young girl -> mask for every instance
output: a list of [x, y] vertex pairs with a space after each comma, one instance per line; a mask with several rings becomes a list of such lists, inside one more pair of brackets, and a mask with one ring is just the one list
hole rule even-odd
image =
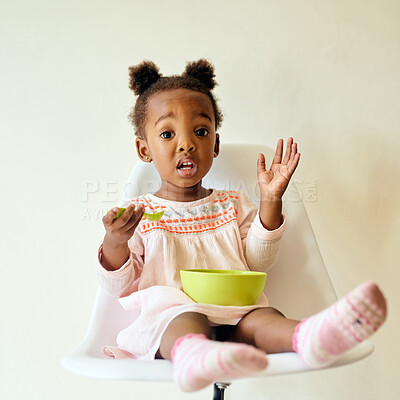
[[[212, 305], [195, 303], [181, 289], [180, 268], [195, 268], [267, 271], [275, 261], [286, 221], [282, 211], [282, 197], [298, 164], [300, 155], [292, 138], [288, 139], [286, 150], [283, 157], [283, 141], [279, 139], [271, 168], [266, 170], [264, 154], [259, 154], [257, 168], [261, 199], [258, 211], [243, 191], [205, 189], [201, 183], [219, 152], [220, 137], [217, 131], [223, 118], [211, 90], [215, 87], [213, 66], [204, 59], [188, 64], [182, 76], [162, 77], [154, 63], [146, 62], [130, 69], [130, 87], [138, 97], [130, 117], [135, 127], [137, 154], [142, 161], [154, 164], [161, 178], [161, 186], [157, 192], [132, 199], [123, 214], [115, 220], [118, 208], [112, 209], [103, 218], [106, 234], [100, 249], [97, 270], [100, 285], [111, 295], [119, 297], [124, 309], [140, 309], [140, 315], [130, 326], [119, 333], [116, 348], [104, 348], [105, 353], [117, 357], [128, 356], [139, 359], [163, 358], [173, 361], [174, 377], [183, 391], [200, 390], [214, 381], [253, 375], [267, 367], [267, 353], [296, 351], [309, 367], [316, 368], [329, 365], [351, 348], [368, 337], [381, 326], [386, 317], [386, 300], [376, 284], [370, 282], [362, 284], [329, 308], [301, 322], [285, 318], [278, 310], [271, 308], [263, 294], [257, 305], [241, 307]], [[144, 212], [154, 212], [164, 210], [162, 219], [152, 222], [142, 217]]]

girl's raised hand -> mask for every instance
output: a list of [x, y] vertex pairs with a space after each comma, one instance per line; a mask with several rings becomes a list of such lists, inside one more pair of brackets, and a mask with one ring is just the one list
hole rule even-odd
[[269, 170], [266, 170], [265, 163], [265, 158], [263, 154], [259, 154], [257, 166], [258, 180], [261, 193], [261, 200], [268, 200], [275, 201], [281, 199], [298, 164], [299, 163], [300, 155], [297, 151], [297, 143], [294, 143], [292, 137], [290, 137], [287, 142], [286, 152], [282, 161], [283, 147], [283, 139], [279, 139], [274, 157]]
[[106, 232], [106, 236], [109, 241], [114, 244], [118, 246], [119, 245], [126, 244], [133, 235], [136, 228], [140, 221], [143, 216], [145, 209], [144, 205], [139, 205], [136, 210], [134, 204], [130, 204], [118, 219], [114, 219], [117, 214], [118, 214], [119, 210], [118, 208], [114, 208], [109, 211], [103, 218], [103, 222]]

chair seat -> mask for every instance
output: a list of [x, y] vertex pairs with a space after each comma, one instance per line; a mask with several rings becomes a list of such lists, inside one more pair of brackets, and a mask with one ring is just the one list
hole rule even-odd
[[[73, 352], [62, 360], [62, 364], [65, 369], [75, 374], [98, 379], [124, 380], [147, 381], [173, 381], [172, 363], [167, 360], [139, 360], [127, 359], [119, 360], [113, 359], [101, 353], [101, 346], [97, 346], [95, 341], [88, 336]], [[291, 352], [289, 353], [268, 354], [269, 366], [255, 377], [270, 376], [310, 371], [311, 369], [307, 367], [296, 353]], [[353, 363], [366, 357], [373, 352], [373, 344], [367, 340], [355, 347], [334, 363], [327, 368], [338, 367]]]

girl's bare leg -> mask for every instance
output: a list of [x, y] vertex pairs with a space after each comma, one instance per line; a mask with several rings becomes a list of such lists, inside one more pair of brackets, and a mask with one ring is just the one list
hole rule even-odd
[[253, 310], [242, 318], [233, 332], [230, 340], [249, 344], [261, 349], [268, 353], [288, 352], [293, 351], [292, 338], [296, 327], [300, 321], [288, 319], [280, 312], [271, 307]]
[[231, 340], [248, 343], [269, 353], [296, 351], [307, 365], [312, 368], [320, 368], [330, 365], [352, 348], [363, 341], [380, 328], [386, 319], [387, 311], [386, 299], [378, 286], [373, 282], [365, 282], [354, 289], [344, 297], [329, 307], [301, 322], [287, 319], [278, 311], [272, 308], [257, 309], [243, 317], [232, 334]]
[[190, 312], [176, 317], [168, 326], [162, 338], [158, 355], [173, 361], [174, 378], [183, 391], [192, 391], [199, 390], [217, 380], [225, 380], [252, 375], [265, 368], [268, 363], [265, 352], [243, 343], [222, 343], [211, 340], [211, 330], [208, 319], [203, 315]]
[[209, 322], [206, 316], [195, 312], [188, 312], [179, 315], [169, 324], [163, 335], [157, 355], [165, 359], [171, 360], [171, 351], [177, 339], [190, 333], [197, 334], [204, 334], [207, 338], [211, 339], [211, 329], [209, 325]]

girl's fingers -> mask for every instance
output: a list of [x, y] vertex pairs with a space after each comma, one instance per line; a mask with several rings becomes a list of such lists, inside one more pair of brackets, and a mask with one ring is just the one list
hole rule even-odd
[[134, 211], [135, 206], [133, 204], [129, 204], [120, 216], [114, 221], [115, 225], [124, 226], [128, 222]]
[[134, 225], [137, 226], [141, 220], [145, 211], [145, 208], [143, 204], [139, 205], [135, 211], [135, 212], [132, 218], [131, 219], [131, 223], [132, 221]]
[[278, 142], [276, 149], [276, 150], [271, 166], [271, 168], [273, 164], [280, 164], [282, 160], [283, 146], [283, 139], [279, 139]]
[[297, 143], [293, 143], [291, 147], [291, 150], [289, 160], [288, 162], [292, 162], [294, 159], [297, 152]]
[[141, 220], [143, 216], [144, 210], [144, 208], [142, 213], [139, 213], [138, 211], [138, 215], [136, 219], [136, 220], [133, 221], [133, 225], [129, 227], [129, 229], [127, 231], [128, 235], [132, 236], [134, 232]]
[[258, 156], [257, 169], [258, 175], [266, 170], [265, 163], [265, 158], [264, 154], [260, 153]]
[[106, 225], [110, 225], [113, 223], [114, 219], [120, 211], [118, 207], [114, 207], [113, 209], [109, 210], [109, 211], [103, 218], [103, 223]]
[[297, 167], [300, 157], [300, 153], [296, 153], [294, 157], [293, 161], [291, 161], [288, 165], [288, 170], [291, 175], [292, 175]]
[[132, 227], [136, 222], [140, 222], [144, 212], [144, 206], [140, 204], [137, 208], [132, 204], [130, 204], [127, 208], [124, 213], [120, 218], [124, 217], [122, 220], [123, 224], [121, 225], [127, 230], [131, 229], [131, 225]]
[[287, 142], [286, 151], [284, 158], [282, 162], [282, 164], [287, 164], [289, 161], [292, 150], [293, 139], [294, 138], [290, 137]]
[[[117, 219], [114, 219], [118, 214], [120, 210], [116, 207], [110, 210], [106, 215], [103, 220], [106, 225], [110, 225], [112, 224], [118, 229], [125, 227], [130, 225], [130, 222], [133, 217], [136, 222], [137, 217], [137, 213], [135, 210], [135, 205], [130, 203]], [[142, 205], [138, 207], [143, 207]]]

